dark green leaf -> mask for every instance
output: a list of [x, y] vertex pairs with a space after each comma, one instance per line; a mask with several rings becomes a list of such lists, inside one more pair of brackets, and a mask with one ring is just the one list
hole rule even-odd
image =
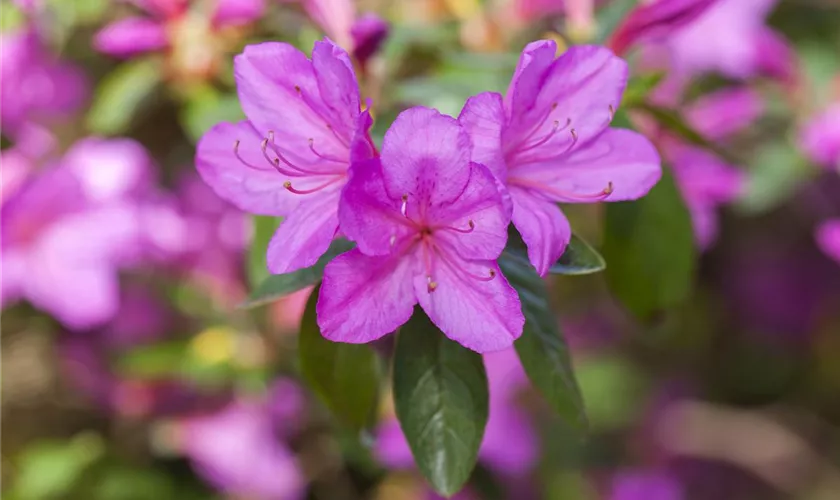
[[338, 239], [333, 241], [327, 252], [313, 266], [290, 273], [270, 276], [263, 281], [245, 302], [240, 305], [241, 308], [251, 308], [260, 306], [270, 303], [290, 294], [320, 282], [322, 278], [324, 269], [331, 260], [340, 254], [350, 250], [354, 245], [346, 240]]
[[601, 255], [584, 240], [573, 233], [570, 241], [563, 254], [557, 262], [549, 268], [549, 272], [553, 274], [572, 275], [581, 275], [590, 274], [602, 271], [606, 268], [606, 263]]
[[558, 414], [571, 424], [580, 429], [585, 429], [587, 424], [585, 412], [578, 385], [573, 372], [567, 346], [559, 330], [556, 319], [551, 310], [547, 287], [528, 260], [506, 251], [499, 260], [499, 265], [505, 276], [519, 294], [524, 315], [526, 320], [522, 336], [515, 342], [515, 347], [524, 368], [533, 385], [539, 390]]
[[695, 265], [696, 252], [690, 216], [672, 176], [666, 168], [660, 182], [642, 199], [632, 202], [611, 203], [607, 205], [605, 235], [603, 253], [609, 264], [605, 274], [613, 294], [638, 316], [647, 317], [655, 312], [678, 304], [687, 298], [691, 290]]
[[161, 72], [160, 60], [145, 58], [124, 63], [107, 75], [97, 89], [94, 100], [87, 115], [87, 123], [92, 132], [104, 134], [118, 134], [126, 131], [142, 104], [148, 100], [160, 82]]
[[362, 429], [371, 423], [378, 403], [380, 372], [381, 372], [379, 358], [370, 346], [364, 345], [332, 342], [322, 337], [317, 324], [316, 307], [320, 286], [313, 293], [308, 302], [303, 316], [299, 340], [299, 352], [301, 373], [310, 386], [339, 420], [356, 430]]
[[394, 355], [393, 388], [396, 413], [419, 469], [439, 494], [449, 496], [459, 491], [467, 481], [474, 467], [488, 417], [488, 391], [486, 374], [481, 356], [446, 338], [417, 307], [413, 316], [400, 330]]

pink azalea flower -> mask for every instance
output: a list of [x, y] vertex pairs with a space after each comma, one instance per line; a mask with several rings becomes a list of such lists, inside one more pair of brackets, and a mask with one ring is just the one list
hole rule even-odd
[[616, 54], [623, 54], [632, 46], [637, 43], [663, 39], [682, 27], [693, 21], [719, 0], [653, 0], [639, 3], [623, 20], [612, 35], [607, 44]]
[[[264, 0], [211, 0], [207, 3], [188, 0], [133, 0], [134, 5], [146, 12], [147, 16], [131, 16], [111, 23], [96, 34], [93, 45], [98, 51], [115, 57], [126, 58], [149, 52], [167, 51], [170, 69], [180, 76], [207, 76], [216, 70], [220, 57], [229, 46], [230, 34], [237, 28], [257, 20], [261, 17], [264, 9]], [[202, 10], [209, 4], [209, 11]]]
[[388, 33], [388, 23], [375, 14], [369, 12], [357, 18], [355, 2], [351, 0], [301, 0], [305, 11], [309, 16], [326, 34], [330, 38], [353, 55], [363, 67], [368, 59], [378, 50]]
[[270, 43], [249, 46], [235, 60], [235, 73], [241, 103], [248, 120], [236, 124], [222, 123], [211, 129], [198, 144], [196, 160], [197, 167], [205, 182], [220, 196], [247, 212], [286, 217], [268, 247], [268, 269], [274, 273], [286, 273], [313, 265], [327, 249], [338, 230], [338, 200], [351, 162], [372, 157], [376, 152], [368, 133], [372, 121], [367, 111], [361, 111], [358, 85], [347, 53], [329, 41], [316, 43], [311, 61], [301, 52], [288, 44]]
[[24, 297], [36, 306], [49, 312], [68, 327], [82, 329], [100, 325], [115, 315], [119, 304], [118, 270], [136, 262], [140, 248], [137, 215], [138, 195], [143, 191], [150, 161], [143, 147], [131, 140], [111, 140], [87, 139], [77, 143], [59, 164], [41, 171], [25, 183], [2, 207], [2, 283], [4, 304]]
[[276, 409], [288, 402], [299, 406], [300, 392], [295, 385], [282, 380], [273, 388], [268, 400], [236, 400], [217, 412], [194, 417], [183, 421], [183, 449], [199, 475], [215, 487], [234, 497], [264, 500], [291, 500], [303, 497], [305, 492], [305, 477], [292, 451], [283, 440], [287, 436], [283, 426], [288, 415], [276, 413]]
[[683, 500], [687, 497], [678, 479], [664, 471], [648, 470], [627, 470], [615, 475], [612, 482], [611, 492], [607, 498], [611, 500]]
[[436, 325], [450, 338], [473, 350], [485, 352], [508, 348], [521, 333], [524, 321], [517, 294], [500, 272], [495, 261], [505, 247], [510, 216], [509, 207], [504, 205], [493, 176], [485, 166], [470, 162], [468, 136], [455, 120], [428, 108], [414, 108], [400, 114], [385, 135], [381, 159], [355, 164], [340, 203], [339, 215], [343, 232], [357, 244], [357, 248], [334, 259], [326, 268], [317, 308], [319, 326], [323, 335], [330, 340], [354, 343], [369, 342], [393, 331], [408, 320], [418, 302]]
[[840, 103], [836, 103], [811, 120], [804, 128], [800, 137], [800, 145], [809, 158], [814, 162], [827, 168], [840, 168]]
[[506, 96], [486, 92], [468, 100], [459, 119], [471, 135], [474, 161], [487, 165], [499, 180], [505, 183], [513, 202], [512, 220], [528, 246], [530, 260], [542, 276], [561, 255], [571, 236], [570, 224], [555, 203], [584, 203], [631, 200], [645, 195], [661, 176], [659, 155], [646, 138], [630, 130], [608, 128], [613, 114], [618, 107], [627, 79], [627, 65], [605, 48], [593, 46], [576, 46], [555, 60], [557, 48], [553, 40], [530, 43], [523, 52]]
[[835, 219], [822, 223], [819, 227], [816, 234], [817, 243], [824, 253], [840, 263], [840, 219]]
[[[708, 72], [716, 72], [735, 79], [745, 79], [761, 73], [787, 81], [795, 77], [795, 55], [783, 37], [768, 27], [765, 20], [778, 0], [716, 0], [710, 6], [689, 23], [683, 25], [677, 30], [672, 30], [664, 37], [658, 37], [667, 54], [668, 63], [677, 74], [692, 75]], [[661, 0], [649, 8], [675, 2], [679, 0]]]
[[[479, 453], [479, 460], [494, 472], [509, 478], [521, 477], [527, 474], [536, 463], [539, 457], [539, 449], [538, 438], [531, 423], [527, 412], [517, 405], [515, 399], [519, 391], [529, 384], [514, 349], [510, 349], [483, 355], [488, 377], [490, 396], [489, 418]], [[375, 453], [379, 460], [388, 467], [399, 469], [410, 469], [415, 467], [410, 449], [396, 419], [389, 419], [381, 423], [377, 431]]]
[[82, 72], [74, 65], [59, 61], [47, 52], [41, 41], [33, 30], [15, 33], [3, 33], [0, 42], [0, 121], [5, 135], [17, 141], [23, 140], [20, 136], [32, 122], [39, 122], [58, 116], [68, 115], [83, 106], [87, 93], [87, 82]]

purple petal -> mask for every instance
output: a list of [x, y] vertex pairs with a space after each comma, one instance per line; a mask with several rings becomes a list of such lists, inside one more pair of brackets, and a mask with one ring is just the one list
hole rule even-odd
[[415, 463], [410, 448], [406, 440], [398, 421], [394, 418], [390, 418], [380, 423], [376, 431], [376, 442], [374, 448], [375, 455], [380, 462], [389, 468], [396, 469], [414, 469]]
[[537, 96], [543, 84], [544, 76], [554, 62], [557, 52], [557, 44], [551, 40], [542, 40], [529, 43], [522, 52], [505, 97], [504, 103], [509, 115], [517, 116], [525, 113], [534, 106]]
[[201, 138], [197, 146], [196, 166], [204, 181], [222, 198], [232, 203], [244, 211], [257, 214], [281, 216], [289, 214], [300, 202], [301, 198], [284, 188], [284, 184], [289, 178], [280, 174], [264, 156], [261, 149], [262, 138], [248, 121], [243, 121], [236, 124], [222, 123], [215, 126]]
[[[343, 108], [345, 102], [354, 100], [350, 97], [341, 97], [341, 114], [336, 114], [332, 107], [338, 103], [325, 101], [318, 78], [327, 78], [333, 84], [340, 81], [346, 85], [346, 66], [324, 63], [317, 78], [312, 63], [302, 52], [286, 43], [268, 42], [247, 46], [241, 55], [235, 56], [234, 65], [238, 91], [242, 108], [259, 135], [266, 137], [270, 131], [274, 134], [276, 148], [294, 164], [309, 170], [328, 171], [347, 168], [341, 164], [349, 159], [350, 142], [355, 135], [359, 110], [357, 106], [349, 112]], [[349, 121], [336, 120], [336, 116], [351, 117]], [[342, 74], [331, 74], [339, 70]], [[324, 158], [334, 158], [337, 162]]]
[[386, 189], [392, 199], [400, 199], [404, 194], [408, 196], [407, 204], [413, 209], [451, 202], [460, 196], [470, 178], [469, 160], [470, 141], [468, 136], [455, 119], [428, 108], [416, 107], [400, 113], [385, 135], [381, 157]]
[[157, 17], [164, 19], [167, 18], [172, 18], [184, 13], [187, 9], [189, 0], [129, 0], [138, 7]]
[[321, 95], [330, 113], [330, 121], [334, 123], [350, 124], [354, 123], [359, 115], [360, 105], [359, 89], [352, 63], [347, 53], [339, 47], [329, 41], [317, 41], [314, 46], [312, 54], [312, 62]]
[[511, 194], [514, 204], [512, 220], [527, 246], [529, 259], [541, 276], [545, 275], [550, 267], [559, 259], [566, 247], [571, 237], [571, 230], [568, 221], [559, 208], [553, 203], [524, 190], [518, 189], [511, 189]]
[[691, 105], [686, 111], [688, 121], [695, 129], [709, 139], [715, 141], [724, 139], [751, 125], [764, 112], [764, 103], [762, 97], [755, 91], [748, 87], [734, 87], [710, 93], [695, 101]]
[[363, 68], [369, 59], [378, 52], [382, 44], [388, 36], [389, 26], [387, 22], [374, 13], [367, 13], [357, 18], [350, 30], [353, 41], [353, 55]]
[[539, 452], [538, 437], [530, 421], [528, 414], [521, 409], [516, 408], [513, 401], [497, 401], [491, 393], [490, 413], [486, 428], [483, 442], [479, 453], [481, 461], [498, 473], [512, 475], [522, 475], [527, 473], [537, 461]]
[[595, 137], [607, 128], [615, 111], [618, 107], [626, 84], [628, 71], [626, 63], [603, 47], [593, 46], [577, 46], [569, 49], [547, 69], [540, 74], [531, 77], [538, 79], [539, 87], [527, 108], [518, 107], [519, 96], [525, 93], [520, 84], [515, 91], [509, 127], [503, 133], [509, 177], [514, 168], [539, 160], [555, 159], [570, 148], [584, 144]]
[[634, 44], [641, 41], [649, 41], [663, 38], [685, 25], [691, 23], [703, 14], [719, 0], [663, 0], [654, 2], [642, 3], [629, 14], [618, 27], [607, 44], [613, 50], [619, 54], [623, 54]]
[[470, 136], [472, 146], [471, 161], [485, 165], [499, 179], [504, 182], [507, 176], [502, 149], [502, 131], [506, 121], [503, 99], [500, 94], [493, 92], [485, 92], [468, 99], [458, 119], [460, 123]]
[[232, 26], [249, 23], [258, 20], [262, 17], [265, 6], [265, 0], [216, 0], [215, 10], [212, 19], [214, 24], [218, 26]]
[[817, 243], [824, 253], [840, 263], [840, 218], [822, 223], [819, 227], [816, 234]]
[[[432, 272], [436, 287], [430, 292], [426, 276], [419, 275], [414, 278], [415, 293], [421, 306], [435, 325], [449, 338], [468, 348], [480, 353], [496, 351], [509, 348], [522, 333], [524, 318], [517, 292], [511, 287], [494, 261], [468, 261], [455, 258], [450, 254], [447, 259], [437, 258]], [[495, 276], [488, 280], [492, 272]]]
[[267, 253], [268, 269], [275, 274], [284, 274], [314, 265], [317, 261], [328, 249], [337, 232], [339, 223], [337, 212], [340, 190], [336, 188], [329, 191], [325, 190], [311, 195], [305, 195], [300, 204], [282, 223], [269, 244]]
[[799, 71], [798, 56], [791, 44], [784, 36], [769, 28], [764, 28], [757, 35], [755, 42], [757, 46], [757, 66], [762, 73], [786, 83], [795, 83], [798, 77]]
[[363, 255], [357, 248], [337, 257], [327, 265], [317, 305], [318, 324], [324, 337], [332, 341], [354, 343], [367, 343], [394, 331], [411, 317], [416, 300], [414, 292], [412, 278], [415, 273], [413, 259], [397, 255], [387, 258], [379, 256], [371, 257]]
[[348, 50], [352, 49], [351, 29], [355, 16], [355, 8], [353, 0], [302, 0], [304, 9], [312, 20], [331, 38], [337, 41], [340, 46]]
[[[470, 166], [470, 178], [460, 197], [451, 204], [428, 208], [427, 216], [434, 225], [444, 227], [444, 229], [435, 231], [434, 237], [453, 249], [464, 259], [479, 260], [495, 260], [501, 253], [507, 243], [507, 230], [511, 217], [511, 207], [504, 204], [495, 178], [485, 166], [473, 162]], [[446, 230], [447, 226], [456, 230]]]
[[97, 33], [94, 39], [94, 47], [99, 51], [117, 57], [128, 57], [147, 52], [161, 50], [169, 46], [168, 37], [164, 26], [158, 22], [147, 18], [132, 17], [120, 20], [108, 25]]
[[518, 186], [538, 192], [546, 198], [557, 202], [574, 203], [590, 203], [600, 201], [616, 201], [633, 200], [645, 195], [658, 181], [661, 176], [660, 156], [649, 140], [640, 134], [626, 129], [609, 129], [595, 139], [570, 153], [557, 163], [551, 162], [531, 165], [528, 169], [522, 168], [511, 172], [508, 186]]
[[87, 138], [77, 142], [65, 155], [63, 165], [75, 174], [80, 180], [88, 198], [96, 202], [117, 201], [133, 192], [141, 191], [150, 187], [153, 174], [152, 160], [142, 145], [132, 139], [113, 139]]
[[806, 124], [800, 136], [800, 146], [812, 161], [826, 168], [835, 168], [840, 166], [840, 103], [831, 106]]
[[402, 240], [405, 236], [417, 232], [409, 224], [409, 220], [400, 213], [400, 201], [391, 199], [386, 192], [382, 173], [381, 163], [377, 159], [353, 165], [351, 172], [351, 177], [344, 189], [339, 204], [339, 219], [342, 232], [351, 240], [356, 242], [360, 251], [367, 255], [389, 255], [397, 242]]
[[607, 499], [612, 500], [685, 500], [680, 483], [673, 477], [663, 472], [649, 471], [627, 471], [616, 475], [613, 479], [611, 495]]

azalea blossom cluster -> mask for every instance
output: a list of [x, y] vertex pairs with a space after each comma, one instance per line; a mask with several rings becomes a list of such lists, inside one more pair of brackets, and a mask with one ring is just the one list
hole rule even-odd
[[609, 127], [627, 81], [627, 64], [604, 47], [588, 46], [572, 47], [558, 58], [554, 41], [534, 42], [524, 49], [506, 96], [488, 92], [469, 99], [457, 119], [427, 108], [412, 108], [401, 113], [386, 132], [380, 153], [370, 137], [371, 115], [363, 106], [352, 65], [347, 53], [328, 40], [316, 43], [310, 59], [290, 45], [272, 42], [247, 47], [235, 60], [235, 76], [246, 121], [217, 125], [200, 141], [195, 162], [203, 178], [218, 194], [247, 212], [285, 217], [268, 247], [267, 264], [273, 274], [289, 273], [315, 264], [337, 235], [356, 242], [356, 248], [334, 259], [326, 267], [317, 309], [321, 333], [331, 341], [366, 343], [392, 332], [408, 320], [418, 303], [445, 335], [478, 353], [506, 349], [521, 335], [524, 321], [516, 291], [510, 286], [495, 261], [504, 250], [511, 220], [522, 236], [535, 269], [542, 275], [561, 256], [571, 236], [570, 224], [556, 204], [632, 200], [644, 195], [660, 179], [659, 155], [649, 141], [636, 132]]

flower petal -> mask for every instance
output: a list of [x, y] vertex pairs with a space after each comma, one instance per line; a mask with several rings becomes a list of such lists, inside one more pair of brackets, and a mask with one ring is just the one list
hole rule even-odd
[[389, 26], [387, 22], [374, 13], [365, 13], [356, 19], [351, 28], [350, 32], [353, 42], [353, 55], [363, 68], [369, 59], [378, 52], [382, 44], [388, 36], [389, 30]]
[[[315, 42], [312, 54], [312, 62], [321, 96], [327, 106], [331, 123], [338, 123], [348, 126], [340, 130], [340, 132], [348, 132], [350, 125], [354, 125], [359, 114], [360, 108], [360, 98], [359, 89], [354, 70], [347, 52], [328, 40]], [[352, 137], [351, 133], [348, 138]]]
[[725, 139], [752, 124], [764, 112], [764, 103], [760, 94], [748, 87], [735, 87], [721, 90], [708, 94], [693, 102], [686, 112], [689, 123], [699, 132], [709, 139], [716, 141]]
[[[507, 229], [510, 223], [512, 207], [503, 203], [497, 180], [485, 166], [475, 163], [470, 164], [470, 179], [460, 197], [451, 204], [430, 208], [429, 215], [435, 225], [445, 227], [435, 231], [434, 236], [436, 240], [440, 240], [453, 249], [464, 259], [495, 260], [502, 253], [507, 241]], [[470, 222], [473, 230], [465, 233], [470, 227]]]
[[[607, 49], [597, 46], [576, 46], [569, 49], [548, 68], [539, 75], [540, 86], [529, 92], [537, 92], [527, 108], [512, 108], [510, 124], [503, 136], [509, 171], [520, 165], [532, 162], [536, 158], [556, 158], [575, 144], [579, 147], [598, 135], [608, 127], [614, 112], [618, 109], [627, 80], [628, 71], [627, 64]], [[514, 103], [525, 90], [517, 88]]]
[[507, 175], [501, 141], [502, 133], [506, 120], [502, 96], [494, 92], [484, 92], [468, 99], [458, 119], [460, 123], [470, 136], [472, 146], [471, 161], [485, 165], [499, 180], [504, 181]]
[[505, 97], [504, 103], [510, 117], [524, 114], [532, 107], [543, 84], [544, 75], [553, 64], [557, 53], [557, 44], [552, 40], [540, 40], [528, 44], [522, 52]]
[[268, 269], [274, 274], [284, 274], [314, 265], [321, 256], [326, 252], [335, 236], [339, 225], [337, 212], [340, 190], [336, 188], [329, 191], [322, 191], [312, 195], [305, 195], [300, 204], [282, 223], [269, 243], [267, 255]]
[[[344, 161], [348, 158], [349, 144], [356, 126], [355, 119], [349, 123], [332, 121], [328, 106], [321, 95], [313, 64], [301, 51], [286, 43], [267, 42], [248, 46], [234, 60], [235, 75], [241, 104], [244, 112], [260, 135], [265, 136], [272, 130], [276, 140], [275, 144], [294, 164], [305, 167], [316, 165], [319, 171], [335, 169], [334, 162], [322, 160], [325, 155]], [[321, 156], [314, 154], [310, 149], [310, 142]]]
[[367, 343], [394, 331], [411, 317], [416, 300], [413, 288], [414, 260], [409, 257], [394, 256], [389, 258], [364, 256], [357, 248], [337, 257], [327, 265], [317, 305], [318, 324], [324, 337], [333, 341], [353, 343]]
[[[509, 348], [522, 333], [524, 318], [517, 293], [509, 284], [494, 261], [472, 261], [460, 260], [450, 263], [438, 258], [433, 271], [436, 288], [430, 293], [427, 278], [423, 275], [414, 276], [415, 294], [424, 310], [432, 321], [448, 337], [466, 347], [480, 353], [496, 351]], [[486, 280], [491, 269], [495, 274], [494, 279]]]
[[62, 164], [80, 179], [86, 195], [90, 200], [99, 202], [110, 201], [117, 201], [133, 192], [142, 191], [150, 187], [153, 174], [152, 161], [147, 151], [136, 141], [129, 139], [103, 139], [92, 137], [77, 141], [66, 153]]
[[568, 221], [559, 208], [554, 203], [535, 196], [527, 191], [519, 189], [511, 189], [511, 194], [514, 206], [512, 220], [527, 246], [530, 261], [540, 275], [544, 276], [552, 265], [559, 259], [566, 247], [571, 237], [571, 229]]
[[404, 195], [409, 195], [408, 204], [410, 210], [453, 201], [461, 194], [470, 177], [469, 161], [470, 141], [468, 135], [456, 120], [430, 108], [416, 107], [400, 113], [385, 135], [381, 157], [386, 189], [392, 199], [399, 199]]
[[[222, 123], [213, 127], [198, 143], [196, 157], [196, 166], [204, 181], [221, 197], [245, 211], [256, 214], [280, 216], [287, 215], [299, 204], [301, 198], [284, 188], [284, 182], [290, 179], [276, 171], [262, 154], [261, 147], [262, 138], [248, 121], [243, 121], [236, 124]], [[235, 146], [239, 140], [239, 147]]]
[[816, 234], [816, 238], [819, 246], [824, 253], [840, 263], [840, 219], [834, 219], [823, 223], [819, 226]]
[[[354, 164], [351, 170], [351, 177], [344, 189], [339, 204], [339, 218], [342, 231], [349, 239], [356, 242], [360, 251], [367, 255], [389, 255], [397, 243], [407, 235], [417, 231], [410, 226], [409, 220], [400, 213], [400, 201], [391, 199], [385, 190], [381, 165], [378, 158], [370, 161]], [[391, 242], [393, 237], [394, 246]]]
[[108, 25], [96, 34], [94, 40], [94, 46], [98, 51], [117, 57], [130, 57], [142, 53], [164, 49], [169, 44], [167, 35], [164, 26], [158, 22], [150, 19], [137, 17], [129, 17]]
[[559, 202], [574, 203], [589, 203], [599, 201], [616, 201], [633, 200], [645, 195], [658, 181], [661, 176], [660, 157], [654, 146], [642, 135], [626, 129], [608, 129], [596, 139], [573, 151], [562, 159], [562, 163], [547, 162], [534, 165], [530, 168], [517, 170], [510, 180], [511, 184], [519, 183], [539, 192], [548, 199]]
[[653, 2], [641, 3], [632, 11], [625, 18], [614, 32], [607, 45], [618, 54], [623, 54], [634, 44], [641, 41], [657, 40], [666, 37], [683, 26], [692, 22], [702, 15], [709, 8], [717, 2], [717, 0], [669, 0]]
[[245, 24], [258, 20], [262, 16], [265, 6], [265, 0], [217, 0], [212, 20], [215, 25], [220, 26], [227, 26]]

